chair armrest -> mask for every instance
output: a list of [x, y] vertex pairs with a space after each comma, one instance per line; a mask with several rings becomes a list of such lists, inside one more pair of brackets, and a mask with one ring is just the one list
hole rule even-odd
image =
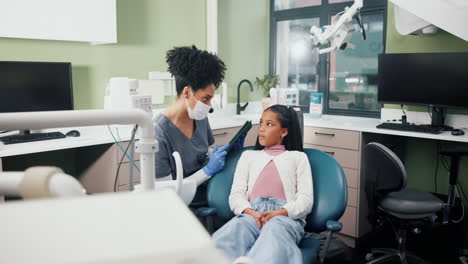
[[332, 220], [328, 220], [326, 223], [326, 226], [327, 230], [334, 232], [338, 232], [339, 231], [342, 229], [342, 224], [340, 222]]
[[216, 215], [216, 208], [205, 207], [201, 207], [201, 208], [196, 209], [195, 214], [196, 216], [201, 217], [205, 217], [209, 216]]
[[329, 231], [327, 235], [325, 243], [321, 250], [319, 257], [319, 263], [322, 264], [325, 262], [325, 257], [328, 251], [329, 246], [331, 242], [332, 237], [334, 232], [337, 232], [341, 230], [342, 229], [342, 225], [340, 222], [332, 220], [327, 220], [326, 225], [327, 230]]

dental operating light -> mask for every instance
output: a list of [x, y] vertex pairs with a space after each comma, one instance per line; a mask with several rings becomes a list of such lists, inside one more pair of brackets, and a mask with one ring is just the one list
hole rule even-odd
[[318, 49], [318, 53], [322, 54], [334, 51], [341, 48], [343, 50], [350, 46], [349, 40], [351, 39], [353, 33], [356, 29], [353, 23], [353, 18], [356, 19], [364, 40], [366, 39], [365, 31], [360, 14], [360, 10], [363, 6], [363, 0], [355, 0], [353, 5], [350, 7], [346, 7], [345, 10], [337, 14], [333, 20], [331, 25], [320, 27], [312, 26], [310, 32], [312, 41], [315, 46], [322, 46], [329, 45], [329, 47]]

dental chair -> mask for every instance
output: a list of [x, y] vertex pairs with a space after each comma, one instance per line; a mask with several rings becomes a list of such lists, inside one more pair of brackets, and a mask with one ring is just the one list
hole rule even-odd
[[[314, 203], [312, 211], [306, 218], [305, 233], [329, 231], [328, 232], [326, 241], [321, 251], [319, 240], [313, 238], [305, 237], [299, 244], [303, 257], [303, 263], [323, 263], [332, 237], [332, 234], [341, 230], [342, 224], [337, 221], [342, 215], [345, 210], [347, 202], [347, 186], [345, 176], [341, 167], [333, 157], [320, 150], [314, 149], [303, 149], [308, 156], [312, 171], [314, 191]], [[234, 215], [230, 209], [228, 200], [230, 193], [234, 174], [237, 163], [243, 151], [254, 148], [248, 147], [238, 151], [229, 153], [226, 159], [224, 169], [213, 177], [208, 184], [207, 192], [208, 208], [200, 208], [196, 211], [196, 215], [204, 219], [205, 225], [210, 233], [214, 232], [212, 216], [215, 216], [224, 223], [230, 220]]]

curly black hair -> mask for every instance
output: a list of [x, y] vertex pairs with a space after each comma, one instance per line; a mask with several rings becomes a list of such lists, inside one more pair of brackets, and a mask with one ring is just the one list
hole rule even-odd
[[166, 61], [169, 66], [168, 71], [175, 77], [177, 96], [179, 96], [185, 86], [191, 86], [194, 92], [200, 89], [205, 88], [210, 84], [214, 84], [216, 89], [219, 86], [224, 78], [224, 74], [226, 69], [224, 62], [215, 55], [208, 52], [197, 49], [193, 44], [191, 47], [175, 47], [167, 52], [166, 57]]

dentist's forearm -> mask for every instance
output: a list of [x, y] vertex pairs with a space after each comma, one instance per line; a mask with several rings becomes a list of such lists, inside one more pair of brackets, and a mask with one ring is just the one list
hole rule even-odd
[[[186, 180], [191, 180], [195, 181], [197, 186], [199, 186], [200, 185], [211, 177], [206, 174], [203, 170], [204, 169], [200, 169], [200, 170], [189, 176], [184, 178], [184, 182]], [[173, 180], [172, 174], [167, 176], [159, 178], [156, 178], [155, 182], [162, 181], [166, 181]]]

